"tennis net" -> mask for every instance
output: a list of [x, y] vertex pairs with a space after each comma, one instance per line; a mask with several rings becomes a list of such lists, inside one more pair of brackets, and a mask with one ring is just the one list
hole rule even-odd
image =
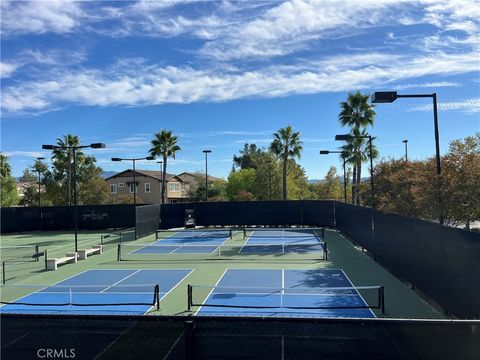
[[264, 228], [266, 227], [250, 228], [247, 227], [243, 229], [244, 233], [244, 238], [251, 237], [258, 238], [263, 237], [284, 239], [286, 238], [315, 239], [324, 239], [324, 228]]
[[191, 229], [169, 230], [156, 230], [156, 239], [174, 238], [175, 239], [193, 239], [226, 238], [224, 239], [231, 238], [234, 232], [231, 228], [224, 229]]
[[194, 307], [252, 308], [265, 309], [273, 308], [298, 309], [306, 310], [311, 309], [359, 309], [363, 308], [372, 309], [378, 309], [385, 313], [384, 286], [337, 287], [291, 288], [249, 287], [233, 287], [202, 285], [187, 285], [188, 302], [188, 310]]
[[0, 247], [0, 257], [2, 261], [11, 262], [39, 261], [39, 257], [43, 255], [43, 253], [40, 253], [38, 245], [19, 245], [15, 246], [4, 246]]
[[240, 259], [256, 259], [264, 258], [270, 260], [278, 259], [287, 260], [328, 260], [328, 251], [326, 243], [274, 243], [270, 244], [266, 243], [258, 244], [200, 244], [193, 242], [194, 243], [146, 244], [142, 245], [136, 244], [118, 244], [117, 253], [117, 260], [122, 261], [137, 260], [137, 261], [160, 260], [169, 260], [177, 258], [222, 259], [227, 259], [231, 260]]
[[36, 285], [14, 284], [5, 284], [0, 287], [2, 289], [1, 304], [13, 306], [14, 308], [18, 306], [76, 306], [80, 307], [93, 306], [156, 306], [158, 310], [160, 307], [160, 288], [158, 284], [106, 285]]

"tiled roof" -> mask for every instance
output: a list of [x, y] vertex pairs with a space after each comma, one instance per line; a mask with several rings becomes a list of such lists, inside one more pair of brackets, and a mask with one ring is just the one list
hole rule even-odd
[[[150, 170], [142, 170], [136, 169], [136, 174], [154, 178], [158, 180], [162, 180], [162, 174], [160, 171]], [[107, 178], [104, 180], [107, 180], [118, 177], [126, 176], [130, 175], [127, 173], [133, 173], [133, 170], [129, 169], [124, 171], [123, 171]], [[174, 175], [167, 173], [166, 175], [166, 179], [167, 181], [175, 175]]]

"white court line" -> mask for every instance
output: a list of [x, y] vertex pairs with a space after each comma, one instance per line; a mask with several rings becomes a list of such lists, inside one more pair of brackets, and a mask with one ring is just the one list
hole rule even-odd
[[135, 271], [132, 273], [123, 278], [110, 286], [99, 292], [100, 293], [102, 293], [107, 290], [118, 284], [128, 278], [134, 275], [140, 271], [142, 270], [140, 269], [136, 271]]
[[[160, 301], [164, 298], [172, 291], [189, 276], [194, 270], [195, 269], [172, 269], [175, 270], [191, 270], [179, 281], [167, 292], [162, 296], [160, 297], [159, 301], [162, 302]], [[147, 314], [152, 308], [156, 306], [157, 305], [153, 305], [143, 314]], [[141, 269], [144, 270], [150, 270], [148, 269]], [[160, 289], [160, 295], [161, 293], [161, 287]], [[159, 269], [157, 270], [161, 270], [163, 269]], [[161, 307], [160, 305], [160, 309], [161, 311]]]
[[[204, 302], [205, 303], [209, 298], [215, 288], [216, 287], [217, 287], [219, 283], [223, 278], [226, 273], [229, 269], [230, 268], [226, 268], [218, 280], [212, 288], [211, 290], [205, 299]], [[201, 309], [202, 309], [203, 305], [197, 309], [197, 310], [194, 315], [196, 316]]]
[[[31, 295], [41, 292], [43, 290], [47, 289], [48, 287], [57, 285], [64, 281], [74, 278], [74, 277], [92, 270], [93, 269], [88, 269], [78, 273], [66, 278], [55, 283], [50, 285], [48, 285], [34, 292], [23, 296], [17, 299], [13, 300], [13, 302], [16, 302]], [[16, 305], [13, 303], [9, 304], [1, 304], [0, 308], [6, 305]], [[35, 286], [35, 284], [24, 284], [27, 286], [32, 285], [30, 286]], [[68, 286], [69, 285], [65, 286], [68, 287]]]
[[[376, 316], [372, 309], [368, 307], [368, 305], [364, 298], [362, 296], [359, 292], [355, 290], [358, 294], [358, 295], [362, 300], [367, 307], [368, 311], [370, 311], [374, 318], [376, 318]], [[345, 273], [343, 269], [340, 269], [340, 270], [344, 275], [345, 277], [352, 286], [353, 287], [355, 287], [353, 283], [349, 278], [346, 273]]]

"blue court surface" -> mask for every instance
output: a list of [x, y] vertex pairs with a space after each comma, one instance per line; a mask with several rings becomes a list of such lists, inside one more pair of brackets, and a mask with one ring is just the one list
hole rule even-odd
[[207, 231], [203, 232], [199, 232], [197, 237], [193, 238], [189, 233], [179, 232], [175, 233], [163, 239], [158, 240], [155, 242], [144, 246], [139, 249], [132, 252], [132, 254], [162, 254], [185, 253], [212, 253], [216, 251], [220, 245], [229, 239], [229, 235], [225, 232], [224, 236], [210, 233]]
[[[323, 270], [229, 269], [224, 274], [205, 300], [201, 299], [202, 305], [196, 315], [261, 316], [302, 317], [332, 317], [371, 318], [375, 317], [374, 313], [369, 309], [363, 297], [353, 287], [352, 283], [341, 269]], [[193, 285], [192, 290], [192, 299], [196, 297], [196, 292], [205, 293], [205, 289], [197, 288]], [[372, 291], [373, 298], [377, 295]]]
[[312, 231], [307, 229], [289, 232], [288, 230], [284, 231], [281, 229], [274, 229], [270, 230], [254, 230], [245, 244], [240, 251], [243, 253], [267, 253], [271, 254], [286, 253], [297, 253], [320, 252], [324, 251], [322, 240]]
[[[170, 270], [88, 270], [58, 283], [41, 289], [18, 299], [14, 302], [28, 303], [30, 305], [8, 304], [0, 307], [0, 312], [5, 313], [65, 314], [107, 314], [116, 315], [120, 314], [137, 315], [144, 314], [153, 307], [154, 293], [154, 287], [158, 284], [160, 288], [160, 300], [190, 273], [192, 269], [174, 269]], [[73, 303], [77, 305], [59, 305]]]

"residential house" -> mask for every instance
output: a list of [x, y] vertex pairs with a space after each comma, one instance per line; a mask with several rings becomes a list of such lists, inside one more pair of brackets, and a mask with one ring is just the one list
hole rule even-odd
[[[189, 201], [190, 193], [196, 190], [198, 186], [199, 180], [204, 175], [185, 172], [177, 175], [166, 174], [166, 192], [165, 203], [176, 203]], [[159, 171], [143, 170], [136, 170], [137, 199], [146, 204], [160, 203], [161, 199], [161, 183], [162, 173]], [[111, 194], [119, 203], [128, 195], [133, 195], [134, 190], [133, 185], [133, 170], [126, 170], [104, 179], [109, 185]], [[216, 178], [209, 176], [209, 181], [215, 180]]]

